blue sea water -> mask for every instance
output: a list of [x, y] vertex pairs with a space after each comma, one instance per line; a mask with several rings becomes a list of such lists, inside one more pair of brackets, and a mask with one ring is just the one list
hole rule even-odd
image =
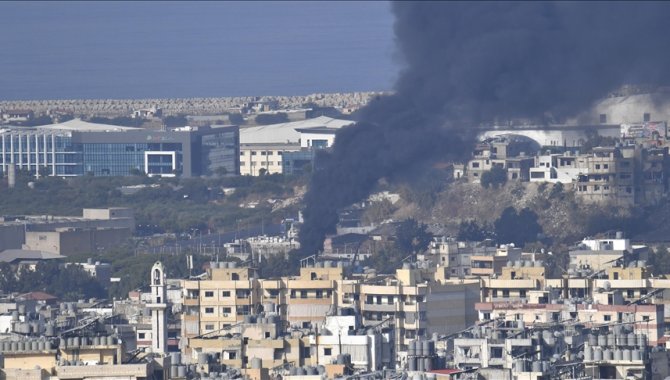
[[399, 70], [399, 65], [394, 58], [393, 21], [389, 3], [384, 2], [82, 2], [0, 2], [0, 100], [83, 98], [162, 98], [273, 95], [304, 95], [317, 92], [340, 92], [390, 90]]

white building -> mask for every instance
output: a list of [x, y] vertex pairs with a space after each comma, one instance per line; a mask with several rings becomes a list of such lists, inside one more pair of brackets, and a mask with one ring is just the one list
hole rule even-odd
[[574, 155], [568, 151], [563, 154], [550, 154], [537, 156], [535, 160], [535, 167], [530, 168], [530, 182], [544, 182], [570, 184], [573, 180], [577, 179], [579, 175], [588, 174], [588, 166], [585, 157]]
[[[269, 174], [283, 174], [282, 155], [286, 152], [294, 152], [299, 151], [303, 148], [320, 147], [323, 143], [319, 140], [315, 145], [312, 141], [324, 139], [323, 134], [313, 137], [311, 133], [302, 133], [301, 130], [308, 131], [315, 129], [324, 129], [330, 131], [334, 131], [344, 126], [352, 124], [352, 120], [343, 120], [322, 116], [316, 118], [292, 122], [259, 126], [240, 128], [240, 174], [256, 176], [262, 173]], [[327, 147], [331, 146], [334, 139], [334, 132], [331, 137], [325, 137]]]

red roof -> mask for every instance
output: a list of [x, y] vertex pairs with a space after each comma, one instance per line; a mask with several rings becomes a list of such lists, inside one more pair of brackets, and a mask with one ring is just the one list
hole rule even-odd
[[459, 369], [452, 368], [449, 368], [445, 369], [438, 369], [430, 371], [430, 373], [447, 375], [459, 373], [464, 372], [463, 370]]

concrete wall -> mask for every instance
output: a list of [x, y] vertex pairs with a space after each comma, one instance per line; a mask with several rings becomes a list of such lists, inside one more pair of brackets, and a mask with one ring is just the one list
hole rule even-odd
[[112, 229], [81, 229], [46, 232], [27, 232], [25, 236], [26, 240], [24, 247], [26, 249], [37, 250], [56, 253], [62, 255], [72, 255], [86, 253], [92, 253], [100, 251], [105, 251], [118, 245], [132, 236], [131, 230], [127, 228], [116, 228]]
[[0, 225], [0, 252], [9, 249], [21, 249], [23, 243], [25, 239], [25, 229], [24, 225]]

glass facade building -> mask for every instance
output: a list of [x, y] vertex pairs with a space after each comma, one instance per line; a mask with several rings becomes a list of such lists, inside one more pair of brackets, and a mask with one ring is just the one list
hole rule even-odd
[[27, 170], [37, 175], [68, 176], [90, 175], [99, 176], [122, 176], [135, 174], [141, 172], [154, 176], [191, 176], [227, 173], [233, 175], [239, 174], [239, 130], [237, 126], [186, 128], [170, 131], [157, 131], [141, 129], [118, 131], [82, 131], [60, 130], [42, 127], [28, 128], [8, 128], [0, 130], [0, 171], [6, 172], [8, 165], [13, 164], [20, 170]]
[[283, 174], [290, 175], [298, 175], [302, 174], [307, 167], [312, 165], [315, 158], [315, 150], [309, 149], [302, 150], [293, 152], [283, 152], [282, 158]]

